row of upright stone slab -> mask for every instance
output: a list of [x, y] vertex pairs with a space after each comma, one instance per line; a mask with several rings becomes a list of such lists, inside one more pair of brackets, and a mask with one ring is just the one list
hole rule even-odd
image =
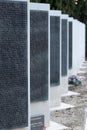
[[[50, 107], [52, 108], [60, 105], [61, 101], [61, 95], [68, 93], [68, 76], [74, 74], [74, 68], [76, 68], [75, 64], [76, 65], [77, 65], [79, 70], [80, 65], [79, 67], [78, 65], [79, 63], [85, 61], [84, 56], [85, 58], [85, 41], [81, 40], [80, 46], [78, 49], [78, 58], [74, 53], [77, 48], [79, 44], [79, 41], [77, 36], [73, 36], [76, 34], [77, 35], [78, 34], [76, 29], [78, 28], [80, 30], [81, 28], [85, 31], [85, 27], [80, 27], [81, 23], [75, 19], [71, 18], [66, 14], [61, 14], [61, 11], [50, 10], [50, 6], [47, 4], [36, 4], [32, 3], [30, 6], [31, 11], [30, 12], [30, 19], [31, 17], [30, 26], [30, 39], [31, 37], [30, 44], [30, 55], [31, 60], [30, 67], [31, 76], [30, 74], [31, 80], [30, 79], [31, 86], [30, 84], [31, 94], [31, 129], [34, 130], [38, 129], [39, 130], [44, 129], [44, 128], [49, 126], [50, 125], [49, 120]], [[83, 48], [83, 52], [82, 53], [83, 55], [80, 54], [81, 48]], [[83, 40], [85, 35], [83, 31]], [[73, 62], [76, 57], [76, 63]], [[77, 21], [76, 23], [74, 22]]]
[[[82, 63], [85, 59], [85, 25], [82, 23], [72, 18], [65, 14], [61, 14], [61, 11], [50, 10], [50, 4], [43, 4], [31, 3], [27, 0], [1, 0], [0, 3], [0, 129], [20, 129], [22, 128], [30, 130], [43, 130], [50, 125], [49, 120], [50, 122], [50, 107], [59, 106], [61, 101], [61, 95], [68, 92], [68, 76], [77, 72]], [[78, 38], [80, 34], [82, 37]], [[78, 50], [78, 56], [77, 53], [77, 48]]]

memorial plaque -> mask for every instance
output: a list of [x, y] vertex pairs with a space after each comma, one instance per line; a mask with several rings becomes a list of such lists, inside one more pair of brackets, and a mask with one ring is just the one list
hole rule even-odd
[[30, 13], [30, 20], [31, 18], [30, 27], [30, 40], [31, 38], [30, 43], [30, 81], [31, 91], [30, 89], [31, 97], [31, 102], [39, 101], [43, 101], [48, 100], [48, 11], [43, 11], [31, 10]]
[[51, 86], [59, 85], [60, 83], [60, 17], [56, 16], [51, 16], [50, 19], [50, 78]]
[[28, 84], [27, 63], [27, 2], [19, 1], [15, 1], [15, 2], [7, 0], [8, 1], [3, 0], [5, 1], [0, 2], [0, 129], [11, 129], [20, 128], [28, 126]]
[[61, 34], [62, 38], [62, 46], [61, 50], [62, 62], [62, 68], [61, 66], [62, 71], [60, 72], [62, 72], [62, 76], [66, 76], [67, 74], [67, 20], [63, 19], [62, 20], [61, 24], [62, 22], [62, 29], [61, 33], [63, 34]]
[[72, 22], [69, 22], [69, 69], [73, 68], [72, 67]]
[[42, 115], [43, 116], [32, 117], [31, 120], [31, 130], [44, 130], [44, 116]]

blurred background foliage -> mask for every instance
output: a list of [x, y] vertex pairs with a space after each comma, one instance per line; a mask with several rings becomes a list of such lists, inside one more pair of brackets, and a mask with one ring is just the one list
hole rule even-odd
[[[30, 0], [31, 2], [42, 3], [50, 3], [51, 9], [54, 10], [61, 10], [63, 14], [64, 13], [69, 14], [69, 16], [73, 17], [86, 24], [87, 26], [87, 0]], [[87, 39], [86, 40], [86, 58], [87, 56]], [[86, 32], [86, 36], [87, 38], [87, 33]], [[87, 27], [86, 25], [86, 29], [87, 31]]]

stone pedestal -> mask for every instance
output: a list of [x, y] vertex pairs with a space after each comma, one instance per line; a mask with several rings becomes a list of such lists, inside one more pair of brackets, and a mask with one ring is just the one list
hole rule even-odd
[[61, 11], [57, 11], [51, 10], [50, 13], [50, 107], [52, 107], [59, 106], [60, 104], [61, 99], [60, 101], [61, 94], [60, 96], [60, 91], [61, 83], [60, 85], [61, 71], [60, 65], [61, 57], [60, 55], [61, 51], [60, 53], [61, 47], [61, 39], [60, 41], [61, 26], [60, 21]]
[[64, 94], [68, 92], [68, 61], [69, 63], [68, 58], [68, 49], [69, 45], [68, 34], [69, 29], [68, 22], [68, 15], [62, 15], [61, 18], [61, 93]]
[[[30, 20], [31, 18], [30, 25], [30, 80], [31, 104], [31, 117], [39, 119], [39, 116], [44, 116], [44, 122], [41, 123], [39, 127], [37, 126], [36, 125], [34, 129], [32, 126], [32, 123], [31, 126], [31, 130], [41, 129], [41, 127], [45, 127], [49, 126], [49, 98], [50, 80], [50, 36], [49, 29], [50, 23], [49, 25], [50, 20], [49, 13], [50, 8], [49, 4], [43, 4], [31, 3], [30, 6]], [[39, 125], [39, 122], [36, 120], [37, 125]]]

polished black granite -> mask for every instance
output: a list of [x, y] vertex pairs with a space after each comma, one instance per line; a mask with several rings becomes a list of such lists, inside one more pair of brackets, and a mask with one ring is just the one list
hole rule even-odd
[[31, 10], [30, 13], [30, 20], [31, 18], [30, 27], [30, 90], [31, 98], [31, 102], [35, 102], [48, 100], [48, 12], [46, 11], [41, 11]]
[[28, 78], [27, 69], [27, 3], [25, 2], [20, 2], [14, 1], [16, 2], [11, 1], [7, 1], [3, 0], [5, 1], [0, 2], [0, 129], [11, 129], [20, 128], [28, 126], [28, 81], [27, 76]]
[[50, 16], [50, 79], [51, 87], [55, 86], [60, 84], [60, 17], [54, 16]]
[[61, 51], [62, 61], [62, 65], [61, 70], [62, 68], [61, 73], [62, 71], [62, 76], [66, 76], [67, 74], [67, 59], [68, 61], [67, 54], [67, 48], [68, 50], [67, 45], [67, 20], [66, 19], [62, 19], [61, 25], [62, 23], [62, 29], [61, 33], [62, 39], [61, 38], [62, 42], [61, 45], [62, 43]]
[[69, 69], [72, 69], [72, 48], [73, 50], [72, 43], [72, 39], [73, 41], [72, 36], [72, 22], [69, 22]]

